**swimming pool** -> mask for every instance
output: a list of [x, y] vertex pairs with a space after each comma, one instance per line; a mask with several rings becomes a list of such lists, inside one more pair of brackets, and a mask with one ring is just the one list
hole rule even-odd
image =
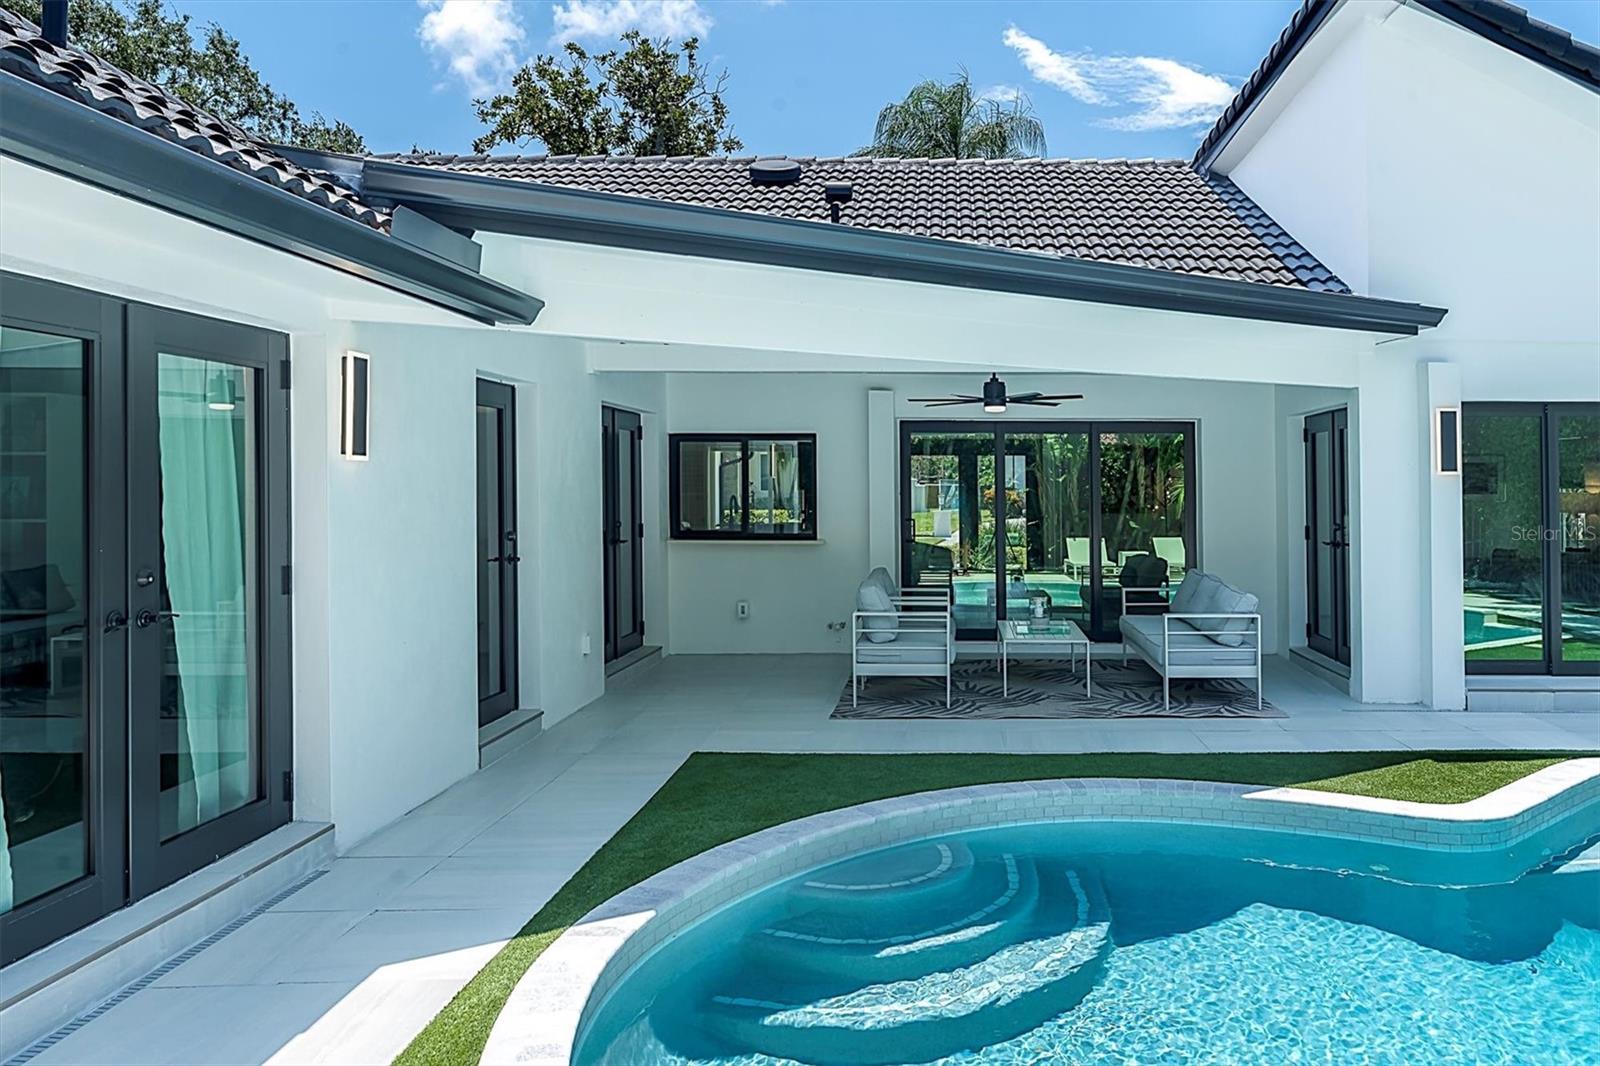
[[1171, 821], [1074, 821], [975, 829], [889, 847], [801, 873], [713, 912], [663, 944], [623, 978], [592, 1016], [573, 1058], [578, 1064], [767, 1063], [1233, 1062], [1346, 1061], [1410, 1063], [1475, 1061], [1592, 1062], [1600, 1040], [1600, 863], [1551, 858], [1577, 852], [1596, 825], [1592, 812], [1507, 846], [1471, 849], [1427, 848], [1282, 830]]

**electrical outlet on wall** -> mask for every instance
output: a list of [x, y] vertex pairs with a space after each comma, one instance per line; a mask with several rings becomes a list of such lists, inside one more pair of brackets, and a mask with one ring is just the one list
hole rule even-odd
[[748, 620], [751, 612], [751, 606], [748, 600], [741, 600], [736, 602], [736, 617], [740, 620]]

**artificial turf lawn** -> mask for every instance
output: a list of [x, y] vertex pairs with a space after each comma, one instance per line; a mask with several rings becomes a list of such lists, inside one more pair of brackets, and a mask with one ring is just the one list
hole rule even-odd
[[1305, 788], [1419, 802], [1454, 803], [1475, 798], [1576, 753], [1498, 752], [1354, 752], [1326, 753], [1002, 755], [998, 754], [810, 755], [698, 753], [690, 757], [643, 808], [602, 847], [424, 1029], [395, 1061], [400, 1066], [467, 1066], [478, 1062], [496, 1017], [518, 979], [551, 942], [592, 908], [662, 869], [722, 843], [800, 817], [886, 797], [974, 784], [1071, 777], [1175, 778]]

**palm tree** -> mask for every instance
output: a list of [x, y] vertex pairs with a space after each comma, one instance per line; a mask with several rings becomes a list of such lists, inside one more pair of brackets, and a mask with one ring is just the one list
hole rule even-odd
[[1016, 158], [1044, 155], [1046, 148], [1045, 132], [1025, 96], [1018, 94], [1005, 101], [978, 95], [965, 69], [955, 79], [947, 84], [930, 79], [915, 86], [902, 101], [883, 107], [877, 121], [873, 143], [858, 153], [871, 156], [951, 158]]

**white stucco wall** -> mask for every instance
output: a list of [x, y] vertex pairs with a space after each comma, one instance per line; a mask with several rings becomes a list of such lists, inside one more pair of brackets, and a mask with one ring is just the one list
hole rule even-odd
[[[655, 425], [665, 400], [660, 375], [590, 374], [581, 341], [512, 332], [347, 322], [323, 349], [296, 353], [297, 375], [314, 381], [316, 361], [323, 360], [323, 389], [337, 396], [339, 355], [349, 347], [371, 356], [371, 458], [364, 462], [328, 460], [328, 608], [326, 627], [332, 809], [343, 848], [477, 768], [474, 382], [481, 376], [511, 382], [517, 389], [521, 707], [542, 709], [551, 725], [598, 697], [604, 690], [599, 407], [606, 401], [640, 411]], [[652, 432], [646, 457], [648, 508], [658, 501], [659, 433]], [[665, 569], [648, 557], [645, 570], [664, 598]]]
[[1385, 346], [1393, 358], [1418, 362], [1443, 358], [1459, 365], [1465, 400], [1564, 400], [1600, 398], [1600, 95], [1437, 17], [1411, 7], [1363, 0], [1342, 8], [1286, 73], [1218, 161], [1218, 166], [1359, 292], [1446, 307], [1444, 323], [1415, 340]]

